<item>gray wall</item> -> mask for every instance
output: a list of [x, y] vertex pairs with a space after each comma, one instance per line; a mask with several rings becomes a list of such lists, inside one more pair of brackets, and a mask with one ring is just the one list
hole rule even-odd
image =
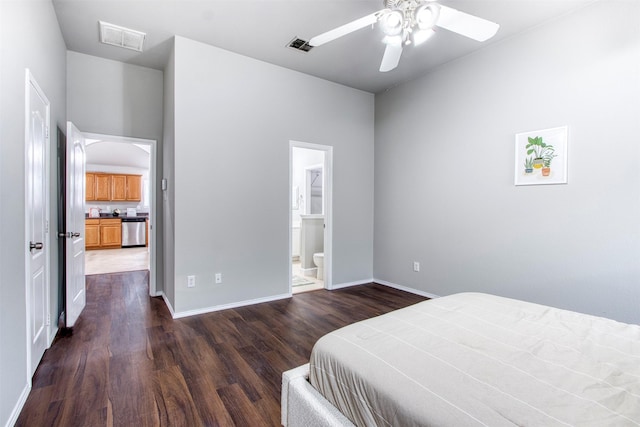
[[163, 100], [163, 75], [161, 71], [88, 55], [68, 50], [67, 57], [68, 74], [67, 79], [67, 115], [81, 131], [130, 137], [162, 140]]
[[[403, 85], [376, 97], [375, 226], [374, 274], [377, 279], [441, 296], [464, 291], [481, 291], [533, 301], [630, 322], [640, 323], [640, 221], [640, 145], [637, 140], [640, 133], [640, 3], [629, 1], [601, 1], [582, 10], [448, 64], [418, 80]], [[514, 187], [514, 134], [539, 129], [569, 125], [569, 185]], [[412, 272], [412, 261], [421, 261], [421, 273]]]
[[162, 192], [163, 220], [163, 249], [164, 257], [162, 265], [165, 280], [164, 287], [164, 293], [171, 307], [175, 307], [174, 268], [175, 259], [174, 254], [174, 223], [175, 211], [174, 172], [175, 130], [174, 122], [175, 96], [174, 82], [175, 78], [175, 50], [172, 42], [170, 57], [164, 70], [164, 122], [163, 165], [164, 177], [170, 185]]
[[[25, 135], [24, 131], [25, 91], [25, 68], [29, 68], [51, 103], [51, 162], [50, 171], [51, 193], [50, 220], [55, 234], [57, 221], [57, 197], [56, 126], [65, 129], [66, 117], [65, 92], [66, 50], [51, 2], [35, 0], [0, 1], [0, 51], [2, 55], [0, 65], [0, 218], [0, 425], [6, 425], [20, 401], [21, 394], [27, 391], [25, 284], [25, 194], [24, 190], [25, 174]], [[50, 302], [52, 317], [56, 315], [58, 307], [57, 241], [54, 234], [49, 247], [51, 258], [50, 283], [51, 287]], [[57, 324], [54, 318], [51, 325], [51, 337], [56, 333]]]
[[[289, 188], [289, 140], [334, 146], [334, 185], [333, 284], [372, 279], [373, 229], [373, 136], [374, 100], [372, 95], [176, 36], [175, 45], [175, 129], [174, 168], [169, 188], [175, 188], [174, 246], [166, 249], [175, 251], [175, 308], [178, 313], [285, 295], [288, 291], [290, 193]], [[196, 288], [186, 288], [186, 275], [196, 275]], [[223, 273], [223, 284], [214, 286], [214, 273]]]
[[[157, 140], [157, 160], [156, 205], [156, 221], [158, 225], [163, 223], [161, 204], [162, 196], [160, 185], [162, 174], [163, 108], [163, 75], [161, 71], [79, 53], [67, 51], [67, 117], [83, 132]], [[162, 226], [156, 229], [158, 242], [156, 256], [156, 290], [161, 292], [163, 283], [162, 252]]]

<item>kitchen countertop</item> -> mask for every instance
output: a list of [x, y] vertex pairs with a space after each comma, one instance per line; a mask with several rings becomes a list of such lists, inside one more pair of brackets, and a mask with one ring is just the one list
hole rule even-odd
[[88, 213], [85, 214], [85, 219], [112, 219], [133, 218], [142, 218], [147, 219], [149, 214], [145, 213], [140, 213], [136, 216], [130, 217], [132, 216], [121, 215], [117, 215], [117, 216], [110, 213], [100, 213], [100, 217], [89, 217]]

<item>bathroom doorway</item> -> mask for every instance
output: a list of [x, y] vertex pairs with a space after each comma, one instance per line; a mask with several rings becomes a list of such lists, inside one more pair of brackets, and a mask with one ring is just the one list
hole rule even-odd
[[289, 227], [290, 233], [289, 267], [290, 275], [290, 294], [320, 289], [331, 289], [331, 222], [332, 166], [332, 147], [328, 146], [290, 141], [290, 188], [291, 199]]

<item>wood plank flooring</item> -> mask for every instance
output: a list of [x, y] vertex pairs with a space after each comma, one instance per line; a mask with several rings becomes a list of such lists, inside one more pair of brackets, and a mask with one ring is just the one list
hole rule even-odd
[[424, 300], [424, 298], [375, 284], [360, 286], [332, 292], [321, 290], [297, 295], [289, 299], [173, 320], [162, 299], [148, 297], [148, 271], [87, 276], [87, 305], [73, 331], [61, 332], [45, 355], [33, 378], [33, 387], [16, 425], [25, 426], [280, 426], [281, 372], [308, 362], [313, 345], [319, 337], [340, 327]]

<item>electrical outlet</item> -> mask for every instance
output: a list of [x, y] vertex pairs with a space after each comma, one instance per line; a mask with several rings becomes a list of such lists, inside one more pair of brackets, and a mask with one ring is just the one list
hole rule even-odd
[[414, 261], [413, 264], [413, 271], [415, 272], [419, 272], [420, 270], [420, 263], [416, 261]]
[[222, 282], [222, 273], [216, 273], [215, 276], [215, 283], [217, 284], [221, 284]]
[[194, 275], [190, 275], [188, 276], [187, 277], [187, 287], [191, 288], [196, 286], [196, 278]]

